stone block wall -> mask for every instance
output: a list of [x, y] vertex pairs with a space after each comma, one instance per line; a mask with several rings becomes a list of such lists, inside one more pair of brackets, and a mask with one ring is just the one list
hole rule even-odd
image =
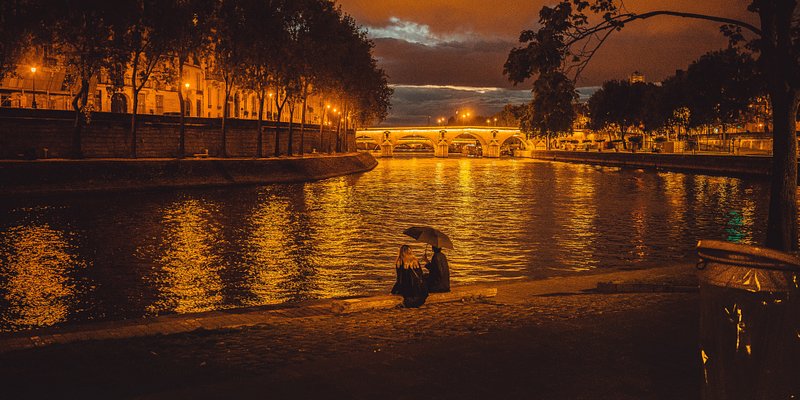
[[[69, 156], [72, 146], [74, 113], [69, 111], [50, 110], [0, 109], [0, 159], [65, 158]], [[130, 156], [131, 139], [129, 129], [131, 116], [127, 114], [101, 113], [91, 113], [91, 120], [81, 131], [82, 152], [85, 158], [125, 158]], [[178, 156], [179, 144], [179, 117], [169, 116], [139, 115], [137, 134], [137, 158], [171, 158]], [[187, 155], [207, 152], [211, 156], [222, 156], [222, 147], [221, 119], [186, 118], [185, 129], [185, 147]], [[257, 120], [228, 119], [226, 130], [227, 157], [255, 157], [257, 153]], [[275, 133], [279, 131], [280, 154], [287, 154], [289, 128], [288, 123], [263, 122], [262, 154], [267, 157], [275, 155]], [[320, 133], [318, 125], [307, 125], [305, 129], [305, 153], [336, 151], [336, 132], [326, 131]], [[292, 126], [293, 152], [299, 154], [302, 133], [298, 123]], [[355, 150], [355, 133], [351, 131], [341, 135], [349, 151]]]

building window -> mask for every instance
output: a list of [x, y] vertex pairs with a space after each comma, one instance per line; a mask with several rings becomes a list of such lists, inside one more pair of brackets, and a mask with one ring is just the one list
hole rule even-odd
[[127, 98], [124, 94], [120, 93], [114, 93], [111, 98], [111, 113], [127, 113]]
[[94, 101], [94, 104], [98, 112], [99, 111], [103, 111], [103, 101], [102, 103], [103, 95], [102, 90], [96, 90]]
[[155, 97], [156, 109], [156, 114], [160, 115], [164, 113], [164, 96], [162, 95], [157, 94]]
[[144, 114], [146, 111], [146, 94], [144, 93], [139, 93], [138, 96], [137, 112], [140, 114]]

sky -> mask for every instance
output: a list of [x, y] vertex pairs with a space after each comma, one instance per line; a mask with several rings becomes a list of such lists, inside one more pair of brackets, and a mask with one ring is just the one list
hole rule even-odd
[[[453, 116], [456, 110], [468, 110], [475, 115], [492, 115], [508, 103], [518, 104], [530, 100], [530, 82], [514, 86], [501, 73], [509, 51], [517, 45], [520, 32], [526, 29], [535, 29], [539, 11], [544, 4], [555, 4], [556, 0], [337, 0], [344, 11], [354, 17], [375, 43], [374, 55], [387, 74], [395, 90], [390, 115], [381, 125], [423, 125], [440, 117]], [[643, 73], [648, 81], [660, 81], [708, 51], [724, 48], [728, 42], [719, 32], [719, 23], [668, 17], [658, 18], [634, 23], [613, 35], [596, 55], [577, 83], [578, 87], [594, 88], [609, 79], [626, 79], [634, 70]], [[749, 0], [626, 0], [625, 7], [632, 12], [672, 10], [723, 16], [755, 22], [753, 15], [745, 11]]]

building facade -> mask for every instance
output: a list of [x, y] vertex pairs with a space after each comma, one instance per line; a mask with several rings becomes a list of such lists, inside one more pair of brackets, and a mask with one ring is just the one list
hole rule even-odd
[[[157, 79], [150, 79], [138, 94], [137, 114], [166, 115], [180, 115], [178, 90], [182, 90], [187, 117], [221, 118], [224, 110], [224, 83], [212, 77], [197, 59], [185, 66], [180, 86], [175, 82], [164, 83]], [[72, 100], [79, 87], [70, 82], [63, 68], [54, 61], [50, 60], [19, 66], [14, 74], [0, 81], [0, 108], [32, 108], [58, 110], [72, 110]], [[107, 71], [103, 71], [90, 82], [88, 105], [93, 112], [131, 113], [133, 105], [133, 89], [130, 85], [131, 71], [126, 72], [123, 85], [113, 85]], [[253, 91], [234, 88], [228, 100], [228, 117], [238, 119], [258, 119], [258, 96]], [[319, 96], [310, 96], [307, 102], [306, 123], [319, 124], [323, 118], [324, 102]], [[264, 120], [275, 120], [278, 114], [271, 94], [264, 100]], [[296, 104], [292, 122], [300, 123], [302, 116], [302, 104]], [[281, 122], [288, 122], [289, 114], [288, 103], [281, 114]], [[329, 123], [330, 114], [324, 122]]]

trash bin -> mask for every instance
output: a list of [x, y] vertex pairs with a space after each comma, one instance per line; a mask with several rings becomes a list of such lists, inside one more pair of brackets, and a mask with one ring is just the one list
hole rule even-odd
[[700, 241], [698, 245], [700, 293], [700, 354], [703, 365], [703, 399], [781, 399], [800, 398], [800, 288], [800, 259], [784, 252], [751, 246], [718, 241]]

